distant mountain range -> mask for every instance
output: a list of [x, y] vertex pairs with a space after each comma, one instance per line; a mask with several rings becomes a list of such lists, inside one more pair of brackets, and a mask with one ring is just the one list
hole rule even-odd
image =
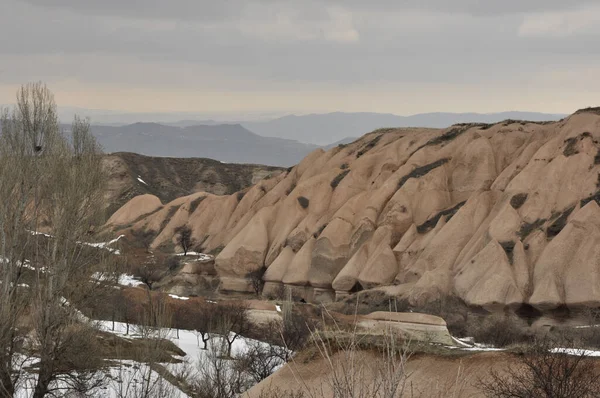
[[172, 126], [155, 123], [135, 123], [130, 125], [120, 126], [92, 126], [92, 132], [107, 153], [120, 152], [133, 152], [149, 156], [210, 158], [224, 162], [260, 164], [278, 166], [290, 166], [297, 163], [310, 152], [319, 146], [301, 143], [293, 140], [270, 137], [264, 137], [257, 135], [238, 124], [200, 125], [185, 127]]
[[[119, 125], [119, 120], [130, 120], [134, 115], [123, 114], [115, 115], [118, 119], [104, 120], [108, 125], [92, 125], [93, 132], [107, 152], [134, 152], [149, 156], [188, 157], [206, 157], [224, 162], [249, 163], [279, 166], [289, 166], [297, 163], [310, 152], [320, 147], [328, 149], [340, 144], [347, 144], [366, 133], [382, 127], [422, 127], [443, 128], [458, 123], [470, 122], [493, 123], [508, 119], [536, 121], [546, 121], [559, 120], [567, 115], [516, 111], [489, 114], [469, 113], [426, 113], [409, 116], [375, 113], [345, 113], [339, 112], [323, 114], [291, 115], [264, 121], [244, 121], [228, 124], [205, 117], [195, 121], [193, 115], [177, 121], [172, 118], [166, 123], [138, 123]], [[168, 119], [164, 114], [143, 114], [145, 118]], [[86, 116], [85, 109], [80, 114]]]
[[323, 114], [314, 114], [298, 116], [292, 115], [262, 122], [240, 122], [244, 127], [262, 136], [270, 136], [296, 140], [302, 142], [320, 145], [328, 145], [336, 141], [342, 140], [348, 137], [359, 137], [368, 132], [383, 127], [420, 127], [443, 128], [459, 123], [471, 122], [484, 123], [494, 123], [508, 119], [538, 121], [549, 121], [558, 120], [566, 116], [562, 114], [549, 114], [530, 112], [514, 112], [490, 113], [489, 114], [469, 113], [427, 113], [408, 116], [400, 116], [392, 114], [370, 113], [344, 113], [340, 112]]

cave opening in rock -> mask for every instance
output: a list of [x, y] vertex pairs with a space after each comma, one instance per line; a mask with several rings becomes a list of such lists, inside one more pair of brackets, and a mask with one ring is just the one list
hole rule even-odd
[[351, 294], [359, 292], [363, 290], [364, 290], [362, 286], [359, 282], [356, 282], [350, 291]]

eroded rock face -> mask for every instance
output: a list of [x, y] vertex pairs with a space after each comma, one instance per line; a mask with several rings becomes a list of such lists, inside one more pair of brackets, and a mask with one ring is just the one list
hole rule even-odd
[[[487, 307], [510, 306], [528, 303], [545, 310], [564, 305], [600, 305], [600, 153], [600, 115], [596, 112], [579, 112], [566, 119], [551, 123], [506, 122], [493, 125], [458, 125], [444, 130], [430, 129], [388, 129], [375, 131], [348, 145], [327, 151], [317, 150], [292, 169], [252, 186], [244, 195], [210, 196], [192, 206], [198, 194], [178, 199], [129, 227], [133, 230], [154, 228], [157, 233], [153, 248], [172, 242], [175, 229], [187, 224], [204, 251], [222, 249], [215, 262], [224, 290], [248, 290], [248, 273], [265, 267], [266, 294], [274, 294], [288, 284], [295, 295], [306, 300], [328, 300], [375, 286], [404, 285], [403, 294], [413, 302], [456, 293], [469, 304]], [[137, 215], [135, 198], [113, 217], [112, 223], [121, 227]], [[148, 199], [148, 209], [158, 204]]]

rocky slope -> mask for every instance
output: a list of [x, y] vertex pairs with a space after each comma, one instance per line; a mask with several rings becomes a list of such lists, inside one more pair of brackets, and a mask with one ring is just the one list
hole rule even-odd
[[185, 224], [189, 225], [201, 250], [221, 252], [216, 259], [222, 290], [251, 291], [248, 274], [265, 266], [265, 295], [280, 291], [282, 284], [291, 286], [295, 294], [311, 301], [329, 301], [363, 289], [385, 286], [388, 292], [417, 302], [444, 294], [456, 294], [470, 304], [491, 307], [528, 303], [545, 311], [563, 305], [600, 305], [600, 109], [586, 109], [558, 122], [544, 123], [509, 121], [493, 125], [456, 125], [446, 129], [388, 129], [375, 131], [348, 145], [314, 152], [289, 171], [256, 184], [245, 193], [226, 196], [198, 193], [176, 199], [161, 208], [153, 196], [136, 197], [114, 214], [113, 226], [126, 225], [138, 219], [129, 229], [154, 235], [152, 248], [175, 244], [175, 228]]
[[201, 158], [181, 158], [153, 157], [125, 152], [120, 152], [104, 156], [103, 164], [109, 175], [108, 189], [106, 194], [108, 207], [107, 212], [109, 216], [135, 196], [146, 194], [152, 194], [164, 203], [170, 202], [178, 197], [188, 195], [195, 192], [203, 191], [218, 195], [228, 195], [244, 189], [258, 182], [262, 179], [270, 175], [279, 173], [285, 169], [270, 166], [222, 163], [211, 159]]

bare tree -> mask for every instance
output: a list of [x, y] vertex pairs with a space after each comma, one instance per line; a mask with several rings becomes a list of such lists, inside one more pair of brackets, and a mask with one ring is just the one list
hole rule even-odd
[[265, 266], [258, 269], [249, 273], [248, 273], [247, 277], [250, 281], [252, 288], [256, 295], [256, 296], [260, 296], [262, 292], [264, 286], [264, 282], [263, 277], [266, 270]]
[[584, 350], [572, 350], [568, 352], [552, 352], [552, 348], [556, 346], [554, 341], [546, 338], [536, 342], [530, 349], [515, 358], [516, 364], [505, 369], [501, 372], [493, 369], [488, 376], [478, 381], [478, 386], [487, 397], [504, 398], [586, 398], [600, 396], [600, 381], [594, 365]]
[[221, 337], [225, 343], [226, 347], [226, 357], [231, 359], [232, 346], [236, 339], [247, 331], [250, 325], [247, 313], [247, 306], [240, 303], [223, 303], [214, 307], [213, 315], [214, 329]]
[[189, 226], [185, 225], [177, 228], [175, 231], [177, 237], [177, 241], [184, 251], [185, 256], [191, 248], [195, 241], [192, 238], [192, 231]]
[[[89, 230], [102, 222], [102, 202], [106, 177], [101, 166], [101, 151], [90, 132], [88, 121], [75, 118], [70, 138], [60, 131], [53, 95], [41, 82], [22, 86], [17, 95], [17, 104], [13, 112], [3, 111], [1, 120], [2, 132], [0, 139], [0, 256], [3, 263], [0, 272], [0, 396], [13, 396], [19, 386], [20, 360], [29, 353], [37, 358], [38, 375], [33, 396], [37, 398], [48, 394], [57, 380], [72, 370], [64, 365], [73, 360], [70, 348], [76, 337], [74, 332], [82, 322], [81, 315], [76, 309], [78, 302], [92, 298], [94, 285], [89, 282], [89, 269], [107, 258], [109, 253], [83, 244]], [[28, 343], [24, 345], [25, 336], [29, 336]], [[45, 228], [49, 234], [39, 232]]]

